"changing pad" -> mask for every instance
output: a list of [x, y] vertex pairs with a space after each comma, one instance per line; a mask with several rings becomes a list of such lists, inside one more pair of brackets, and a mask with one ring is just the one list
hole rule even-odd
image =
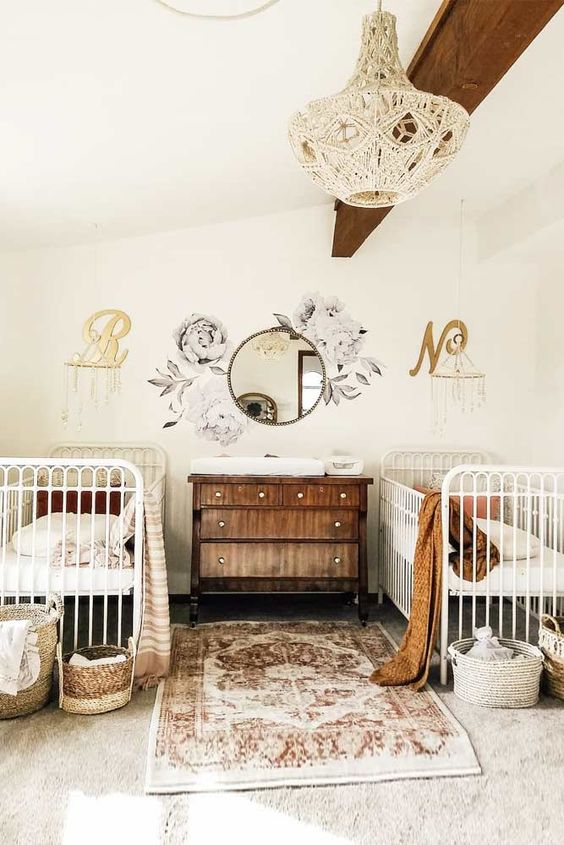
[[308, 476], [321, 476], [325, 475], [324, 463], [320, 460], [311, 458], [251, 457], [211, 457], [209, 458], [196, 458], [191, 460], [191, 474], [206, 475], [210, 474], [221, 475], [250, 475], [265, 476], [269, 475]]

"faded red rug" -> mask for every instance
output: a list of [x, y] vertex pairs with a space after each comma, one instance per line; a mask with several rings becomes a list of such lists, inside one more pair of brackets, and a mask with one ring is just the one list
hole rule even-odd
[[480, 768], [468, 736], [429, 686], [417, 694], [408, 688], [378, 687], [368, 681], [373, 669], [390, 659], [396, 647], [380, 624], [362, 628], [352, 623], [240, 623], [236, 622], [174, 628], [170, 677], [159, 686], [150, 732], [146, 786], [149, 793], [189, 792], [387, 780], [405, 778], [479, 774]]

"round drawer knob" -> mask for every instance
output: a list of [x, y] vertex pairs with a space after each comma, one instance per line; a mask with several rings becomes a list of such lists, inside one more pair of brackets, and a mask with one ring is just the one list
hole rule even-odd
[[222, 493], [220, 491], [216, 491], [215, 493], [215, 497], [220, 498], [222, 497]]
[[299, 499], [303, 499], [304, 498], [304, 494], [303, 492], [299, 492], [297, 495], [298, 500]]
[[262, 491], [261, 490], [258, 494], [259, 498], [264, 498], [266, 494]]
[[334, 563], [338, 565], [339, 564], [341, 563], [341, 558], [339, 557], [334, 557]]
[[218, 522], [218, 526], [221, 528], [225, 527], [225, 522], [221, 520], [221, 521]]
[[334, 524], [334, 525], [336, 528], [340, 528], [341, 527], [341, 523], [340, 521], [336, 521]]
[[225, 559], [224, 557], [220, 557], [219, 556], [218, 561], [220, 565], [224, 565], [225, 563]]
[[341, 492], [340, 494], [340, 498], [342, 499], [346, 499], [347, 498], [347, 494], [345, 492]]

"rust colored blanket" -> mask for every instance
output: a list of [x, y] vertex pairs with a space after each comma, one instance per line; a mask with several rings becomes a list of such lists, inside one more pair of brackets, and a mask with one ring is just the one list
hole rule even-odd
[[[414, 558], [414, 575], [412, 608], [408, 626], [397, 654], [387, 663], [372, 674], [371, 681], [382, 686], [405, 685], [411, 684], [415, 690], [420, 690], [426, 683], [439, 623], [441, 607], [442, 549], [441, 494], [438, 490], [428, 494], [423, 501], [419, 517], [419, 529]], [[463, 512], [463, 538], [460, 537], [460, 505], [456, 497], [451, 497], [449, 512], [449, 531], [451, 544], [459, 550], [462, 545], [462, 577], [466, 580], [472, 580], [474, 563], [473, 535], [474, 528], [472, 519]], [[476, 527], [476, 581], [482, 580], [488, 573], [488, 544], [490, 571], [499, 561], [499, 552], [487, 539], [486, 535]], [[460, 576], [460, 552], [454, 566], [455, 573]]]

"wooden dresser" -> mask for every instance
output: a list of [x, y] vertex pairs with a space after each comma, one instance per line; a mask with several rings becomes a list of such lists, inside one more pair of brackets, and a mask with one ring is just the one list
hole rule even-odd
[[360, 621], [365, 625], [368, 617], [367, 553], [366, 544], [367, 488], [374, 480], [364, 476], [338, 477], [244, 476], [189, 475], [188, 480], [193, 486], [193, 526], [190, 621], [196, 625], [200, 595], [221, 592], [300, 592], [317, 591], [358, 593]]

